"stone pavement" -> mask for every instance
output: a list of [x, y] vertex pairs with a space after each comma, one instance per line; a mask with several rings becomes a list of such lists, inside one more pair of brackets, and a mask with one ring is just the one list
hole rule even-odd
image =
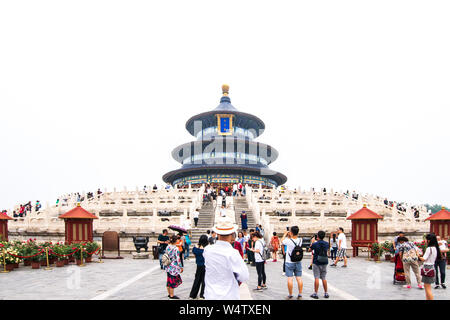
[[[68, 266], [47, 271], [43, 269], [35, 270], [23, 266], [7, 274], [0, 274], [0, 299], [114, 299], [118, 300], [129, 299], [134, 300], [167, 299], [167, 292], [165, 286], [166, 278], [165, 274], [159, 267], [159, 262], [155, 260], [137, 260], [131, 259], [131, 255], [126, 255], [124, 260], [105, 260], [103, 264], [93, 263], [87, 264], [86, 267]], [[336, 268], [328, 267], [328, 277], [330, 300], [341, 299], [399, 300], [414, 299], [425, 300], [425, 292], [415, 287], [415, 279], [413, 279], [413, 289], [405, 289], [400, 285], [393, 285], [393, 264], [385, 261], [378, 263], [367, 261], [363, 258], [350, 258], [348, 268], [341, 268], [342, 263]], [[287, 294], [286, 277], [282, 275], [282, 261], [274, 262], [268, 261], [266, 265], [267, 283], [268, 289], [261, 292], [253, 291], [257, 283], [257, 276], [255, 268], [249, 266], [250, 278], [246, 286], [242, 286], [241, 293], [244, 297], [260, 300], [284, 299]], [[182, 275], [183, 283], [174, 293], [183, 299], [188, 299], [195, 272], [195, 259], [185, 261], [185, 269]], [[309, 296], [313, 291], [313, 281], [312, 270], [307, 269], [311, 257], [305, 256], [303, 263], [303, 300], [312, 300]], [[450, 289], [432, 289], [436, 300], [450, 300]], [[319, 292], [320, 299], [324, 300], [321, 286]], [[294, 295], [298, 292], [294, 281]]]

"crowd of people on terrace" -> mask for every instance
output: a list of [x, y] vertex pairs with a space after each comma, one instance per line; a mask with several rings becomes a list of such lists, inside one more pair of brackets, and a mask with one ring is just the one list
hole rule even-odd
[[[201, 235], [198, 242], [192, 250], [196, 265], [194, 279], [189, 295], [189, 299], [230, 300], [237, 300], [241, 299], [239, 288], [243, 282], [249, 281], [249, 267], [255, 267], [257, 275], [253, 289], [255, 293], [267, 290], [274, 279], [268, 279], [264, 266], [270, 261], [277, 263], [279, 256], [283, 257], [282, 273], [287, 279], [287, 300], [296, 299], [300, 300], [303, 296], [303, 265], [308, 265], [308, 269], [312, 270], [314, 281], [313, 291], [309, 297], [319, 300], [319, 287], [322, 282], [323, 298], [329, 298], [327, 278], [327, 266], [336, 268], [342, 262], [341, 268], [348, 268], [347, 241], [343, 227], [329, 234], [327, 240], [325, 231], [320, 230], [311, 238], [309, 243], [304, 244], [305, 238], [300, 237], [300, 230], [298, 226], [288, 227], [281, 238], [275, 231], [267, 244], [264, 239], [264, 230], [260, 224], [248, 230], [245, 223], [240, 231], [230, 218], [223, 217], [218, 220], [212, 230], [207, 230], [205, 234]], [[408, 270], [412, 268], [416, 277], [419, 289], [425, 289], [425, 296], [428, 301], [434, 299], [431, 284], [435, 283], [435, 289], [446, 289], [445, 280], [446, 258], [449, 244], [432, 233], [426, 235], [424, 242], [426, 244], [423, 252], [405, 237], [401, 232], [393, 241], [396, 254], [402, 260], [406, 277], [405, 289], [411, 289], [411, 278]], [[158, 247], [160, 267], [166, 274], [166, 287], [169, 299], [180, 299], [174, 292], [183, 283], [181, 275], [184, 271], [184, 261], [189, 258], [192, 243], [189, 232], [170, 235], [166, 228], [158, 238]], [[303, 256], [303, 248], [312, 253], [310, 260]], [[294, 295], [294, 279], [297, 284], [298, 293]], [[422, 276], [419, 271], [419, 262], [422, 266]]]

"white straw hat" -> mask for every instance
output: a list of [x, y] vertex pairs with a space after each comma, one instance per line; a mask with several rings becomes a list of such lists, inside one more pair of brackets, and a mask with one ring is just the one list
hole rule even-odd
[[221, 217], [217, 219], [216, 223], [212, 229], [215, 232], [220, 235], [228, 235], [232, 234], [236, 232], [238, 228], [238, 226], [232, 222], [230, 218], [226, 217]]

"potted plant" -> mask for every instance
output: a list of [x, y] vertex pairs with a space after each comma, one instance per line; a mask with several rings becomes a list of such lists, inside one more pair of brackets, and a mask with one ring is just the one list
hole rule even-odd
[[374, 259], [374, 261], [379, 261], [381, 256], [383, 252], [382, 246], [380, 243], [376, 242], [375, 242], [370, 245], [371, 255]]
[[84, 244], [80, 243], [75, 243], [77, 244], [72, 244], [72, 249], [77, 251], [73, 255], [75, 258], [77, 266], [82, 264], [81, 256], [83, 259], [83, 260], [86, 259], [87, 255]]
[[18, 255], [20, 254], [18, 250], [12, 246], [7, 247], [5, 246], [6, 253], [5, 258], [5, 266], [7, 271], [12, 271], [20, 262], [20, 258], [15, 257], [12, 255]]
[[33, 257], [31, 259], [31, 263], [32, 269], [39, 269], [45, 256], [45, 254], [46, 253], [42, 252], [42, 248], [38, 247], [33, 247], [31, 250], [31, 255], [33, 255]]
[[394, 254], [393, 243], [389, 241], [385, 241], [382, 245], [382, 248], [385, 253], [385, 260], [390, 262]]
[[59, 244], [54, 245], [52, 249], [52, 255], [56, 256], [57, 257], [56, 262], [56, 267], [62, 267], [65, 265], [65, 261], [67, 261], [66, 254], [67, 250], [66, 246], [58, 243]]
[[85, 244], [87, 256], [86, 258], [86, 262], [88, 263], [92, 262], [92, 255], [98, 250], [100, 246], [95, 242], [89, 242]]

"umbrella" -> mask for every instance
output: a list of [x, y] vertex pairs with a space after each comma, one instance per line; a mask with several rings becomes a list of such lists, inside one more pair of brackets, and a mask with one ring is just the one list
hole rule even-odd
[[168, 228], [174, 231], [186, 233], [188, 232], [184, 227], [177, 225], [170, 225]]

